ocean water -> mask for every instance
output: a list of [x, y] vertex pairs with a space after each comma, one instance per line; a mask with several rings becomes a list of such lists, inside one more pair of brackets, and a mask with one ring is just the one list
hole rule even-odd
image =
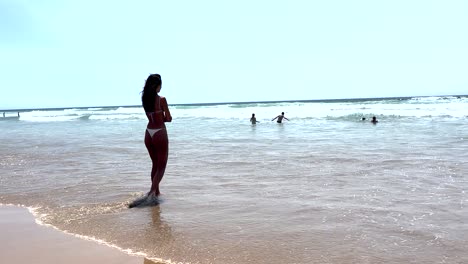
[[[285, 102], [209, 105], [171, 105], [173, 123], [167, 123], [170, 145], [168, 168], [161, 184], [162, 197], [159, 206], [127, 209], [129, 203], [149, 190], [151, 163], [143, 142], [147, 119], [141, 107], [85, 108], [24, 111], [16, 118], [16, 113], [7, 113], [6, 118], [0, 118], [0, 203], [26, 206], [30, 208], [39, 223], [52, 226], [65, 232], [112, 246], [133, 254], [139, 254], [162, 263], [397, 263], [468, 263], [468, 96], [317, 102]], [[284, 111], [289, 121], [279, 124], [270, 120]], [[253, 112], [260, 123], [251, 126], [249, 120]], [[375, 125], [368, 122], [374, 114], [380, 122]]]

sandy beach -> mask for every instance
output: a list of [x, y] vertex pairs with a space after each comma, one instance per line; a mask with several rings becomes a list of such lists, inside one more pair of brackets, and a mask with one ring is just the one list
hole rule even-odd
[[19, 264], [26, 263], [46, 264], [55, 263], [67, 263], [71, 264], [78, 263], [99, 264], [103, 263], [134, 264], [154, 264], [156, 263], [142, 257], [131, 256], [110, 247], [81, 239], [68, 234], [62, 233], [50, 227], [43, 226], [36, 224], [33, 215], [25, 208], [10, 206], [0, 206], [0, 245], [0, 263], [15, 263]]

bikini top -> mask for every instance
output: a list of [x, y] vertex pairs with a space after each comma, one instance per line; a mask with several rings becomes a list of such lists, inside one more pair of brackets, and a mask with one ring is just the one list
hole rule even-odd
[[[155, 122], [154, 115], [157, 114], [161, 113], [164, 111], [161, 108], [161, 103], [160, 105], [161, 97], [157, 96], [156, 98], [156, 102], [154, 110], [155, 110], [157, 111], [150, 112], [146, 112], [147, 115], [150, 120], [150, 123], [154, 123]], [[159, 110], [156, 110], [157, 108]], [[163, 117], [164, 119], [164, 116]]]
[[[155, 109], [156, 111], [153, 112], [158, 113], [163, 112], [162, 108], [161, 110], [160, 100], [161, 102], [161, 97], [159, 96], [158, 95], [156, 100], [157, 102], [157, 107], [155, 103]], [[156, 110], [157, 108], [158, 110]]]
[[[156, 103], [154, 109], [155, 110], [157, 111], [147, 112], [146, 113], [150, 114], [155, 113], [159, 113], [164, 111], [161, 109], [160, 100], [161, 102], [161, 97], [157, 96], [156, 99]], [[157, 109], [159, 110], [156, 110]]]

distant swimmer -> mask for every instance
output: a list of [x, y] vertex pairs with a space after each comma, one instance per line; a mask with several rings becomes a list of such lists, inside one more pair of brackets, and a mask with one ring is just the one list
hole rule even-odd
[[257, 121], [254, 113], [253, 113], [251, 118], [250, 121], [254, 126], [256, 123], [259, 123], [259, 121]]
[[282, 112], [281, 115], [279, 115], [271, 120], [271, 121], [275, 121], [273, 120], [277, 119], [277, 123], [282, 123], [282, 120], [285, 119], [289, 121], [289, 119], [284, 116], [284, 112]]
[[375, 124], [379, 122], [378, 121], [375, 116], [373, 116], [371, 122], [371, 123]]
[[364, 117], [363, 116], [361, 120], [364, 121], [367, 119]]

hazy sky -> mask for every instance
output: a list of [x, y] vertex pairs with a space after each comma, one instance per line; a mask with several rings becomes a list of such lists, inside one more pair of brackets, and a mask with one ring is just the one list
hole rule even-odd
[[462, 94], [468, 94], [468, 1], [392, 0], [340, 0], [315, 1], [311, 0], [231, 0], [142, 1], [50, 0], [0, 0], [0, 109], [81, 106], [130, 105], [140, 104], [140, 92], [148, 73], [161, 73], [163, 80], [162, 95], [167, 97], [169, 103], [194, 103], [310, 99]]

